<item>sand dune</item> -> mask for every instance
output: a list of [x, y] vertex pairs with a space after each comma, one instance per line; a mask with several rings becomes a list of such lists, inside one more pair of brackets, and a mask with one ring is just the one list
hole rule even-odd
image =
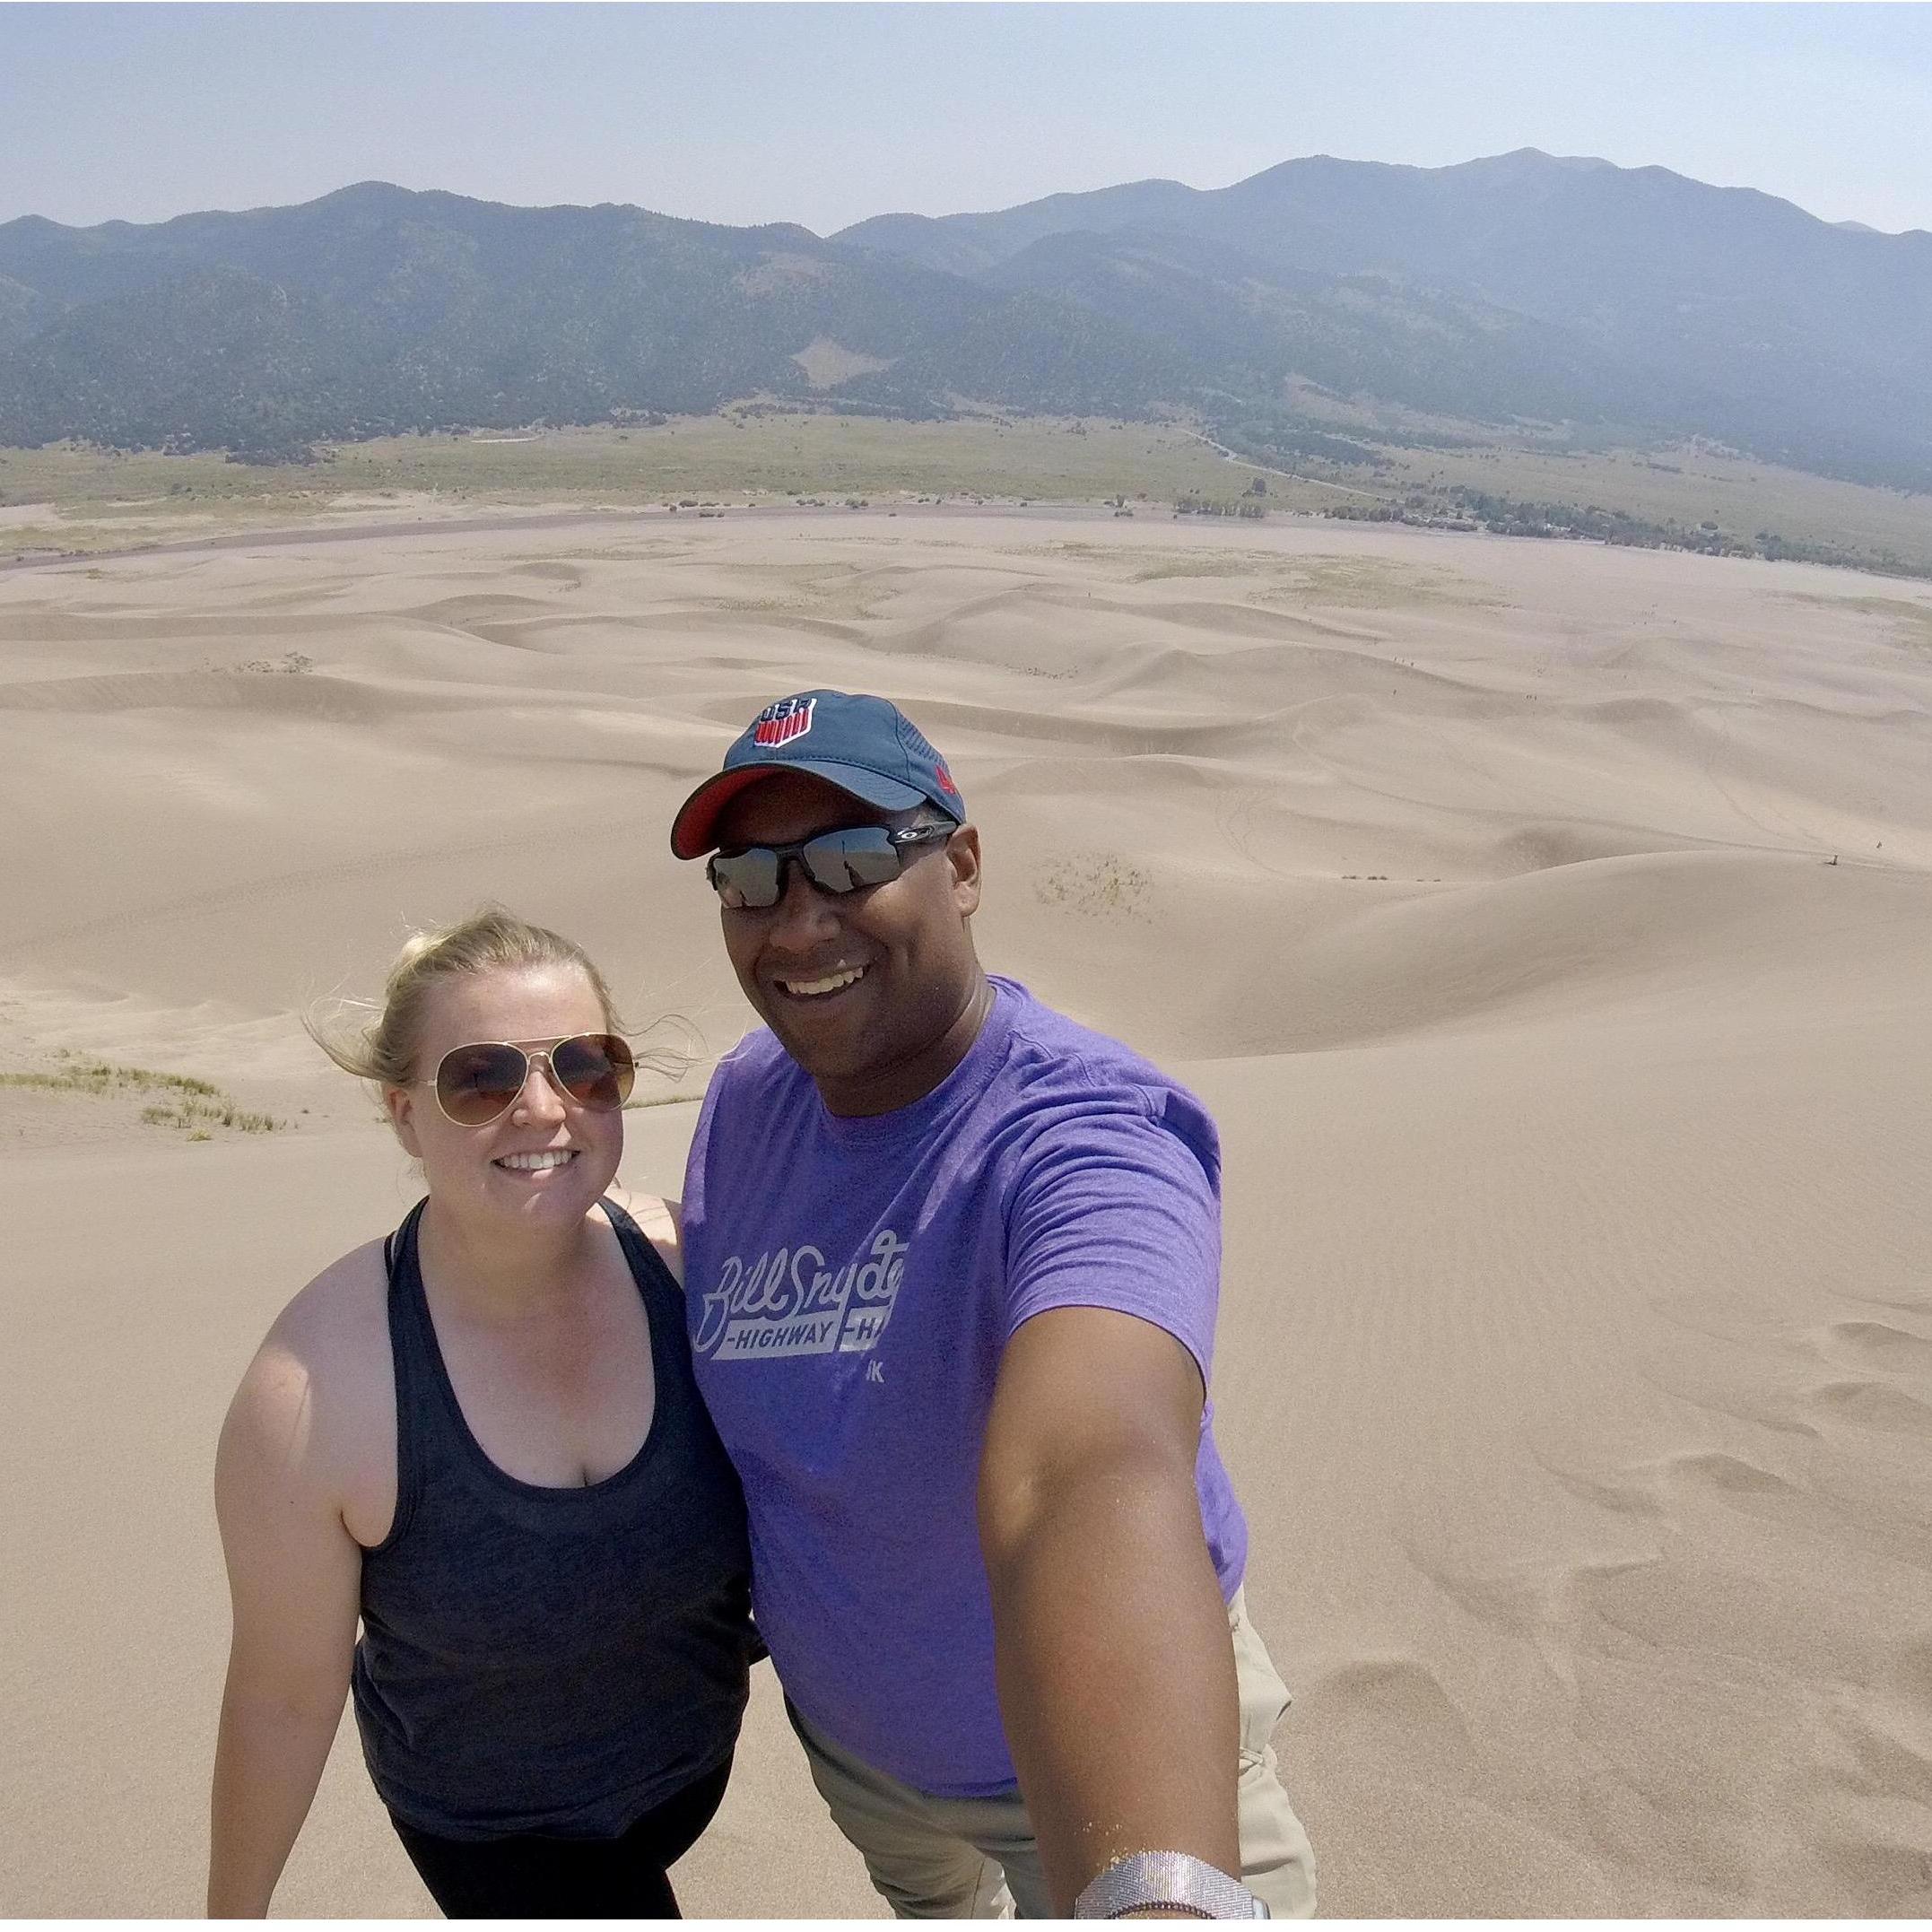
[[[745, 1024], [701, 880], [666, 850], [669, 812], [760, 702], [811, 683], [889, 691], [946, 747], [988, 840], [987, 962], [1182, 1070], [1217, 1110], [1228, 1150], [1228, 1263], [1216, 1393], [1223, 1441], [1255, 1525], [1249, 1598], [1300, 1696], [1278, 1741], [1323, 1861], [1324, 1908], [1337, 1914], [1898, 1914], [1932, 1910], [1932, 594], [1810, 568], [1388, 531], [932, 516], [390, 533], [0, 573], [1, 1074], [57, 1070], [83, 1056], [204, 1078], [287, 1126], [196, 1140], [140, 1119], [143, 1097], [0, 1084], [6, 1400], [22, 1477], [7, 1486], [0, 1908], [30, 1913], [192, 1911], [226, 1620], [207, 1470], [225, 1395], [273, 1310], [325, 1259], [401, 1215], [408, 1168], [292, 1018], [312, 998], [370, 988], [404, 931], [493, 896], [582, 937], [636, 1023], [679, 1014], [715, 1056]], [[763, 1673], [737, 1781], [682, 1884], [694, 1913], [873, 1913], [858, 1865], [822, 1818]], [[428, 1911], [344, 1739], [277, 1909], [316, 1915]], [[674, 1191], [692, 1110], [663, 1084], [631, 1118], [627, 1181]]]

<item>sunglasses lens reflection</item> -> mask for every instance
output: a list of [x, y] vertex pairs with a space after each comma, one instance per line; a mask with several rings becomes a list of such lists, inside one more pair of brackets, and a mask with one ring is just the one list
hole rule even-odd
[[822, 891], [840, 894], [886, 883], [901, 875], [905, 858], [883, 827], [864, 825], [823, 834], [799, 846], [777, 849], [756, 847], [737, 853], [715, 855], [709, 862], [709, 876], [724, 904], [731, 909], [765, 909], [777, 905], [781, 896], [781, 874], [784, 862], [795, 854], [809, 879]]
[[807, 843], [802, 856], [808, 870], [817, 883], [834, 892], [846, 892], [888, 882], [902, 870], [902, 858], [883, 828], [862, 826], [833, 833]]
[[598, 1110], [617, 1110], [629, 1097], [634, 1080], [634, 1063], [628, 1044], [614, 1035], [586, 1035], [561, 1042], [552, 1054], [550, 1062], [559, 1086], [581, 1106]]
[[458, 1125], [486, 1126], [513, 1104], [527, 1081], [529, 1062], [518, 1048], [490, 1043], [458, 1048], [445, 1057], [439, 1068], [435, 1089], [445, 1115]]
[[778, 903], [779, 863], [777, 854], [766, 848], [754, 848], [738, 854], [714, 856], [709, 867], [712, 882], [726, 907], [735, 909], [768, 908]]

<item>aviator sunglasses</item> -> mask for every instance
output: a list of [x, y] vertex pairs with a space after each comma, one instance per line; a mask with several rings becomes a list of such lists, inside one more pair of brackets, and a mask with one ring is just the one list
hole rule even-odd
[[783, 895], [785, 867], [795, 861], [815, 888], [839, 895], [889, 882], [901, 874], [910, 851], [922, 845], [948, 839], [960, 828], [951, 823], [918, 825], [894, 830], [871, 824], [832, 831], [798, 843], [753, 847], [712, 855], [706, 874], [727, 909], [766, 909], [777, 905]]
[[587, 1033], [561, 1040], [548, 1047], [488, 1042], [458, 1046], [442, 1057], [433, 1080], [416, 1083], [433, 1086], [439, 1110], [452, 1123], [468, 1127], [488, 1127], [509, 1111], [522, 1094], [533, 1064], [541, 1065], [550, 1083], [564, 1098], [592, 1111], [620, 1110], [633, 1088], [636, 1064], [629, 1044], [617, 1035]]

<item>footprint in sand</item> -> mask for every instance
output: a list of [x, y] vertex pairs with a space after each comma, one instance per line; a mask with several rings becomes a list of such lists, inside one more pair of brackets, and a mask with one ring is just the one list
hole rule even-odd
[[1467, 1766], [1471, 1754], [1470, 1734], [1465, 1720], [1431, 1667], [1410, 1657], [1362, 1658], [1326, 1674], [1296, 1699], [1296, 1723], [1334, 1728], [1356, 1743], [1385, 1750], [1412, 1767], [1447, 1771]]
[[1849, 1691], [1840, 1693], [1825, 1721], [1829, 1732], [1840, 1749], [1831, 1776], [1858, 1796], [1902, 1799], [1932, 1807], [1932, 1736], [1921, 1711], [1916, 1723], [1909, 1702], [1902, 1706]]
[[1667, 1477], [1693, 1486], [1713, 1489], [1729, 1494], [1794, 1496], [1798, 1493], [1794, 1485], [1780, 1476], [1743, 1458], [1723, 1451], [1688, 1452], [1668, 1458], [1662, 1466]]
[[1932, 1915], [1932, 1854], [1913, 1846], [1860, 1841], [1828, 1841], [1820, 1844], [1821, 1855], [1847, 1887], [1850, 1902], [1836, 1910], [1842, 1917], [1925, 1918]]
[[1609, 1475], [1566, 1468], [1554, 1459], [1538, 1454], [1536, 1461], [1572, 1494], [1619, 1515], [1652, 1519], [1665, 1516], [1667, 1505], [1655, 1473], [1652, 1469]]
[[1932, 1639], [1906, 1642], [1898, 1648], [1895, 1663], [1881, 1680], [1882, 1684], [1896, 1693], [1904, 1703], [1917, 1710], [1927, 1723], [1932, 1726]]
[[1806, 1399], [1818, 1409], [1866, 1428], [1893, 1433], [1932, 1437], [1932, 1407], [1895, 1388], [1873, 1379], [1849, 1379], [1825, 1384], [1808, 1391]]
[[1830, 1360], [1851, 1367], [1932, 1376], [1932, 1342], [1885, 1321], [1853, 1320], [1831, 1324], [1816, 1332], [1819, 1353]]

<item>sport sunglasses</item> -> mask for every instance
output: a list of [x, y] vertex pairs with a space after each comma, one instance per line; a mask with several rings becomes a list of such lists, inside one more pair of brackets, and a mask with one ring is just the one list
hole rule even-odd
[[949, 839], [958, 828], [951, 824], [927, 824], [893, 830], [871, 825], [836, 830], [798, 843], [753, 847], [712, 855], [706, 874], [726, 908], [733, 909], [767, 909], [778, 904], [783, 893], [785, 868], [795, 861], [815, 888], [839, 895], [889, 882], [901, 875], [911, 851], [922, 845]]
[[612, 1034], [584, 1034], [562, 1039], [551, 1045], [483, 1042], [456, 1047], [441, 1058], [433, 1081], [416, 1083], [433, 1086], [439, 1110], [454, 1125], [482, 1128], [499, 1119], [514, 1106], [525, 1089], [533, 1064], [541, 1065], [550, 1083], [566, 1100], [594, 1111], [618, 1111], [632, 1092], [636, 1066], [631, 1048], [623, 1039]]

